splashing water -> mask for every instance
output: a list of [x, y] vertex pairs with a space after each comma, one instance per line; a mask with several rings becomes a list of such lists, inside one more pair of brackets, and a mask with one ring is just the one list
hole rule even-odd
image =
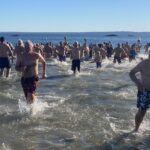
[[39, 100], [34, 100], [36, 101], [32, 104], [27, 104], [26, 102], [19, 99], [18, 103], [19, 107], [19, 111], [22, 113], [27, 113], [33, 115], [37, 115], [43, 113], [46, 108], [49, 108], [48, 104], [46, 103], [48, 102], [42, 102]]
[[7, 147], [5, 143], [2, 143], [2, 149], [0, 150], [11, 150], [11, 149], [8, 145]]

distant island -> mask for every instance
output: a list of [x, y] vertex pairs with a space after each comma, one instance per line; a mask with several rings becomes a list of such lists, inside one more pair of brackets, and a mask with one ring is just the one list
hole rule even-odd
[[116, 34], [108, 34], [105, 36], [119, 36]]
[[131, 37], [135, 36], [130, 34], [127, 36]]

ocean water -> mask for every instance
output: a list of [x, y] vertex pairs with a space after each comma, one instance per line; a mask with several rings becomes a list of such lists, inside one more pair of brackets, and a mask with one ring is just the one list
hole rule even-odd
[[[65, 63], [61, 63], [57, 60], [53, 59], [47, 62], [47, 79], [40, 80], [37, 90], [37, 100], [33, 105], [29, 106], [26, 104], [20, 83], [20, 79], [21, 75], [16, 72], [13, 64], [11, 74], [9, 78], [0, 77], [0, 150], [149, 150], [150, 146], [150, 113], [148, 111], [138, 133], [130, 133], [134, 127], [134, 116], [137, 111], [136, 104], [136, 94], [137, 90], [134, 84], [129, 77], [129, 71], [140, 61], [140, 57], [148, 58], [145, 54], [140, 54], [136, 60], [130, 63], [126, 60], [120, 65], [112, 63], [113, 58], [107, 59], [103, 61], [101, 69], [96, 69], [96, 64], [86, 61], [81, 63], [81, 73], [76, 76], [73, 75], [71, 69], [71, 62], [69, 57]], [[89, 35], [87, 39], [92, 42], [102, 40], [100, 41], [112, 40], [114, 44], [121, 41], [136, 42], [139, 37], [141, 38], [142, 44], [148, 42], [148, 32], [144, 37], [140, 32], [133, 36], [128, 36], [116, 37], [110, 37], [111, 39], [105, 36], [98, 36], [98, 32], [95, 36]], [[45, 34], [39, 33], [35, 35], [24, 33], [19, 34], [20, 37], [12, 37], [11, 33], [6, 33], [4, 35], [9, 42], [15, 43], [16, 39], [20, 38], [24, 40], [28, 39], [28, 38], [36, 42], [40, 42], [40, 38], [44, 37]], [[47, 39], [57, 43], [62, 39], [62, 41], [64, 36], [61, 32], [62, 37], [57, 35], [58, 39], [54, 38], [48, 34]], [[71, 32], [70, 38], [67, 34], [69, 42], [76, 40], [77, 37]], [[81, 35], [78, 37], [78, 41], [81, 41], [86, 37]]]
[[87, 39], [87, 43], [99, 43], [111, 41], [112, 42], [114, 46], [119, 42], [121, 43], [126, 42], [130, 43], [128, 44], [132, 44], [134, 43], [139, 39], [141, 40], [143, 45], [150, 41], [150, 32], [81, 32], [75, 33], [77, 32], [67, 33], [64, 32], [60, 33], [55, 32], [45, 33], [36, 33], [12, 32], [0, 32], [0, 36], [4, 36], [6, 39], [8, 41], [14, 44], [16, 43], [18, 39], [22, 39], [24, 41], [28, 40], [32, 40], [35, 43], [43, 43], [50, 42], [50, 41], [55, 44], [59, 43], [59, 42], [64, 40], [64, 36], [68, 37], [67, 38], [67, 41], [72, 44], [75, 41], [77, 41], [81, 43], [81, 45], [84, 41], [84, 37], [85, 38]]

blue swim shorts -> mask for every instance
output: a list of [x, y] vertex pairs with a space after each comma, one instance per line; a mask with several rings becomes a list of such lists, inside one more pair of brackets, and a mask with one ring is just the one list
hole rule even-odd
[[150, 90], [146, 90], [146, 89], [142, 91], [138, 91], [137, 96], [137, 107], [141, 110], [148, 110], [146, 109], [150, 108]]

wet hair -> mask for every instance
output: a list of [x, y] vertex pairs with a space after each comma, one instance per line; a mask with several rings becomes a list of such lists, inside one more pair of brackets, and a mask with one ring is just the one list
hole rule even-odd
[[4, 42], [5, 40], [6, 39], [2, 36], [1, 38], [0, 36], [0, 42]]

